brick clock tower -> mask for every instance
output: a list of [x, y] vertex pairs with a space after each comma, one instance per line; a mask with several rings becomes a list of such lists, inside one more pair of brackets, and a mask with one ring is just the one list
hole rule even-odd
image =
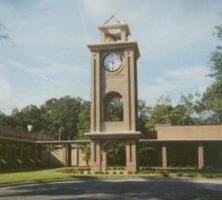
[[120, 143], [125, 146], [126, 170], [129, 172], [135, 172], [137, 169], [137, 143], [140, 132], [137, 131], [137, 60], [140, 56], [138, 46], [136, 41], [129, 41], [130, 30], [127, 24], [123, 24], [113, 16], [103, 25], [98, 27], [101, 37], [101, 42], [94, 44], [89, 44], [88, 47], [91, 53], [91, 117], [90, 132], [85, 134], [90, 138], [91, 144], [91, 172], [103, 172], [107, 171], [107, 149], [110, 144]]

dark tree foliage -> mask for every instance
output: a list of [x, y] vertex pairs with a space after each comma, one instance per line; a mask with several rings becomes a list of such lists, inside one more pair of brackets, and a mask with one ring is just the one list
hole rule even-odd
[[79, 123], [77, 125], [78, 132], [77, 137], [80, 138], [85, 138], [85, 137], [84, 133], [88, 132], [90, 128], [90, 103], [91, 102], [82, 100], [82, 102], [79, 115]]
[[62, 133], [61, 139], [71, 139], [80, 138], [84, 137], [84, 133], [88, 131], [89, 129], [90, 113], [89, 115], [90, 109], [89, 110], [90, 105], [89, 102], [84, 100], [80, 98], [72, 98], [68, 96], [57, 99], [53, 98], [48, 100], [39, 108], [33, 105], [29, 105], [24, 108], [20, 110], [14, 108], [11, 115], [7, 116], [0, 112], [0, 126], [5, 126], [27, 130], [27, 125], [33, 125], [33, 131], [38, 131], [54, 135], [54, 136], [58, 138], [59, 132]]
[[43, 130], [52, 134], [58, 135], [58, 130], [63, 127], [63, 139], [75, 139], [80, 132], [81, 132], [88, 129], [89, 123], [85, 123], [89, 118], [89, 114], [84, 110], [88, 109], [86, 108], [87, 102], [83, 100], [80, 98], [72, 98], [68, 96], [59, 99], [55, 99], [55, 98], [49, 100], [44, 104], [41, 106], [42, 124], [42, 130]]
[[158, 155], [158, 152], [160, 152], [159, 148], [158, 150], [158, 146], [150, 146], [146, 144], [139, 144], [138, 147], [138, 155], [139, 165], [142, 166], [158, 166], [160, 163], [160, 159], [159, 161], [160, 155]]
[[208, 120], [213, 124], [222, 124], [222, 43], [221, 45], [222, 37], [222, 25], [218, 25], [220, 26], [216, 26], [216, 35], [218, 39], [219, 44], [216, 48], [216, 51], [212, 53], [210, 60], [211, 73], [209, 75], [213, 80], [212, 84], [208, 87], [203, 96], [201, 104], [203, 112], [204, 111], [208, 110]]
[[126, 163], [126, 158], [125, 145], [121, 143], [118, 144], [114, 143], [112, 144], [110, 144], [109, 148], [108, 146], [107, 155], [107, 162], [109, 166], [124, 166]]
[[106, 121], [123, 121], [123, 101], [121, 96], [114, 96], [108, 99], [107, 100], [105, 107], [106, 111]]
[[4, 114], [5, 113], [0, 112], [0, 125], [3, 126], [10, 127], [13, 122], [12, 121], [11, 117]]

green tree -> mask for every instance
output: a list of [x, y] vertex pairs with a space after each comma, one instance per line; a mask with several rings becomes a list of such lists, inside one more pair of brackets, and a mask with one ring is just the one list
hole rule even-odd
[[68, 96], [59, 99], [55, 99], [55, 98], [49, 100], [44, 104], [41, 106], [41, 110], [42, 126], [44, 131], [54, 135], [57, 136], [60, 129], [63, 128], [63, 139], [74, 139], [78, 137], [83, 137], [84, 135], [83, 133], [89, 130], [89, 102], [86, 101], [78, 97], [76, 98], [72, 98]]
[[158, 156], [156, 155], [157, 153], [157, 148], [152, 146], [150, 146], [146, 144], [140, 144], [138, 145], [138, 149], [139, 165], [142, 166], [157, 166], [158, 164], [157, 165], [157, 160]]
[[114, 144], [110, 144], [107, 151], [107, 161], [109, 166], [121, 166], [126, 164], [126, 160], [125, 145], [121, 143], [112, 143]]
[[0, 126], [2, 126], [11, 127], [12, 121], [11, 117], [9, 116], [8, 116], [0, 111]]
[[146, 102], [143, 100], [139, 100], [138, 103], [138, 123], [139, 129], [143, 135], [147, 135], [148, 133], [149, 128], [149, 124], [148, 124], [151, 112], [152, 107], [146, 105]]
[[153, 129], [156, 124], [171, 124], [171, 112], [173, 109], [172, 105], [171, 104], [171, 98], [169, 96], [163, 97], [165, 96], [161, 96], [157, 101], [157, 102], [153, 108], [152, 108], [149, 122], [148, 123], [149, 129]]
[[20, 115], [22, 119], [22, 123], [21, 126], [25, 129], [27, 129], [27, 125], [32, 125], [33, 129], [33, 131], [40, 131], [41, 129], [41, 112], [39, 108], [37, 106], [33, 105], [29, 105], [27, 106], [21, 110]]
[[207, 89], [203, 95], [202, 101], [203, 109], [208, 111], [208, 115], [209, 115], [208, 119], [212, 121], [213, 124], [221, 124], [222, 122], [222, 43], [221, 45], [222, 37], [222, 25], [218, 25], [220, 26], [216, 26], [216, 35], [218, 39], [219, 43], [220, 44], [216, 47], [216, 51], [212, 53], [210, 60], [210, 64], [211, 72], [209, 76], [213, 78], [213, 82], [212, 83]]
[[193, 100], [194, 100], [194, 96], [191, 94], [190, 94], [186, 96], [182, 95], [181, 98], [180, 103], [173, 108], [171, 112], [171, 124], [174, 125], [191, 125], [193, 124], [193, 120], [192, 115], [193, 115], [195, 111], [194, 108], [195, 106]]
[[24, 127], [24, 122], [22, 114], [17, 108], [14, 108], [12, 111], [11, 115], [9, 116], [12, 118], [12, 122], [11, 126], [14, 128], [22, 129], [26, 129], [26, 127]]
[[90, 103], [89, 101], [85, 101], [83, 100], [81, 104], [81, 106], [79, 114], [79, 121], [77, 127], [78, 131], [77, 136], [79, 138], [85, 138], [85, 137], [84, 133], [88, 132], [90, 128]]
[[83, 158], [86, 162], [88, 166], [90, 159], [91, 153], [91, 149], [90, 144], [84, 144], [86, 145], [82, 145], [81, 149], [84, 155]]
[[123, 119], [123, 101], [121, 96], [115, 96], [111, 98], [105, 103], [107, 103], [106, 108], [106, 120], [109, 121], [122, 121]]

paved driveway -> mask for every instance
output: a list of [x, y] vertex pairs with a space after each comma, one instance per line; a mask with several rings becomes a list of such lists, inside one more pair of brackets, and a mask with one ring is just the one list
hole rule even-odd
[[0, 188], [0, 199], [3, 200], [59, 200], [86, 199], [94, 200], [96, 199], [115, 200], [123, 199], [132, 200], [136, 199], [157, 200], [190, 200], [207, 195], [214, 194], [222, 194], [222, 181], [195, 181], [190, 181], [163, 179], [149, 179], [137, 178], [139, 179], [115, 180], [95, 180], [73, 181], [63, 181], [43, 183], [22, 185]]

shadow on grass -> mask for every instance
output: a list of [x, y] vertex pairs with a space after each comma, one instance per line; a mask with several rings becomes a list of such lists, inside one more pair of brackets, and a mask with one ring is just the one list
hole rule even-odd
[[35, 168], [31, 167], [25, 167], [23, 168], [7, 168], [9, 169], [5, 168], [0, 168], [0, 174], [5, 173], [10, 173], [25, 172], [31, 172], [44, 170], [55, 169], [59, 167], [33, 167]]

